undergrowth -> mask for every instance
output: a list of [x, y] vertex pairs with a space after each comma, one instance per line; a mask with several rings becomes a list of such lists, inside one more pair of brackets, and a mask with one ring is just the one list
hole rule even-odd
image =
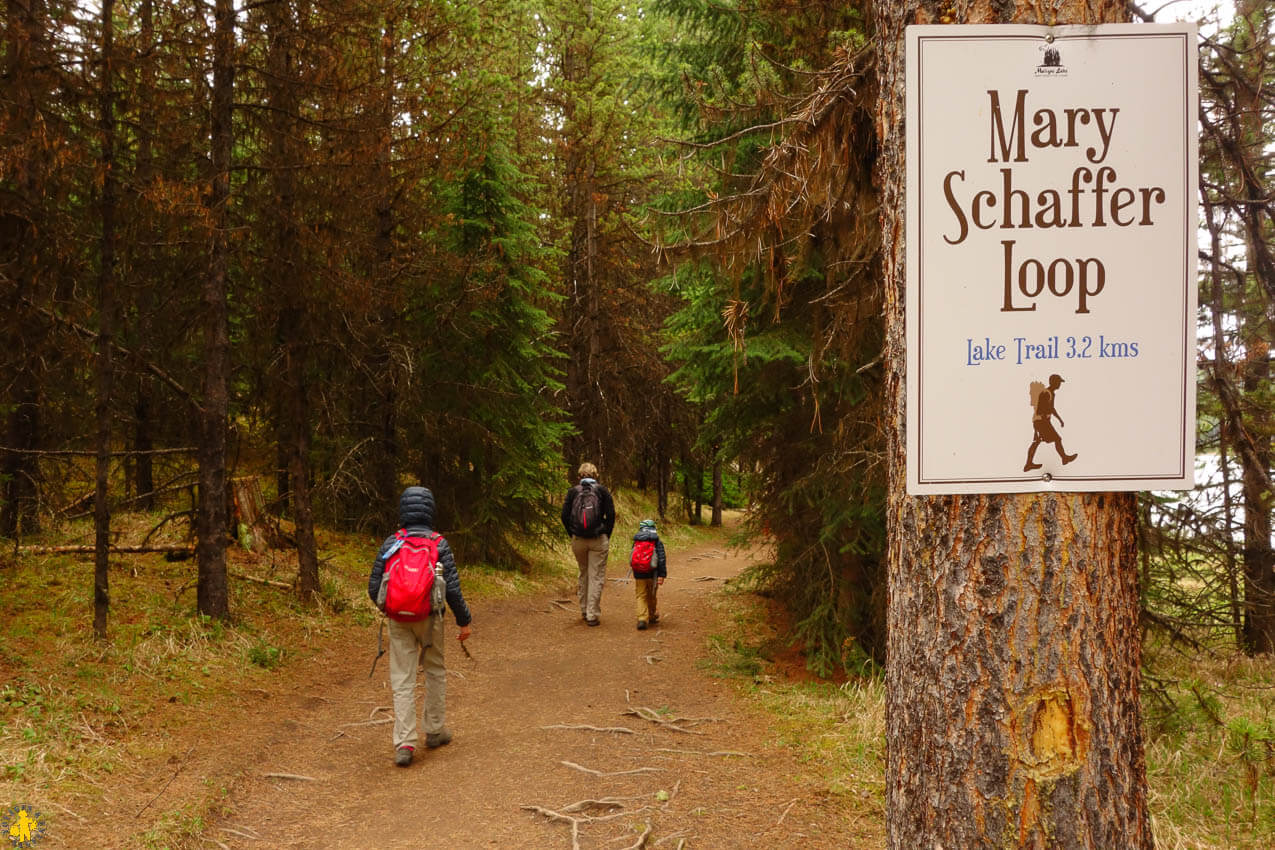
[[[1156, 845], [1161, 850], [1269, 850], [1275, 846], [1275, 657], [1252, 659], [1230, 653], [1187, 655], [1152, 644], [1147, 648], [1143, 696], [1149, 800]], [[853, 676], [843, 684], [808, 679], [798, 665], [784, 663], [788, 640], [780, 635], [769, 602], [747, 591], [717, 597], [723, 627], [710, 637], [704, 667], [714, 674], [735, 680], [743, 693], [770, 716], [776, 744], [792, 751], [831, 794], [854, 796], [857, 825], [869, 839], [864, 846], [884, 844], [885, 690], [881, 675]]]
[[[304, 605], [285, 586], [295, 581], [295, 557], [285, 550], [256, 555], [234, 545], [227, 551], [231, 618], [228, 622], [206, 619], [195, 613], [195, 560], [170, 561], [158, 554], [112, 556], [108, 639], [101, 644], [92, 638], [92, 555], [23, 555], [0, 562], [0, 596], [5, 612], [0, 631], [0, 804], [28, 803], [44, 813], [55, 836], [60, 822], [101, 807], [108, 780], [142, 761], [180, 763], [186, 748], [179, 731], [218, 701], [249, 690], [267, 691], [307, 659], [354, 634], [374, 635], [379, 616], [366, 596], [368, 572], [381, 537], [318, 531], [322, 591], [311, 605]], [[488, 599], [541, 592], [574, 593], [576, 567], [564, 537], [553, 549], [527, 544], [521, 571], [512, 571], [481, 564], [459, 564], [463, 591], [471, 604]], [[210, 788], [204, 799], [164, 805], [163, 798], [136, 820], [136, 845], [151, 848], [183, 847], [204, 828], [226, 790]], [[653, 500], [631, 491], [616, 496], [618, 517], [611, 558], [612, 574], [627, 564], [628, 542], [640, 519], [655, 516]], [[53, 528], [23, 544], [56, 545], [93, 539], [89, 520]], [[164, 517], [157, 514], [120, 514], [112, 524], [123, 540], [139, 540]], [[661, 534], [670, 546], [691, 546], [716, 532], [661, 522]], [[169, 523], [152, 541], [156, 543], [184, 543], [184, 527]]]

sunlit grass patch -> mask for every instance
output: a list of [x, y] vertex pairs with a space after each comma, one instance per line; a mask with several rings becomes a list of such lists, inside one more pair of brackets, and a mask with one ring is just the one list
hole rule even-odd
[[738, 680], [743, 693], [767, 714], [775, 745], [788, 750], [830, 794], [853, 802], [848, 808], [852, 828], [863, 837], [866, 846], [878, 846], [884, 842], [884, 815], [885, 701], [884, 684], [879, 677], [856, 678], [843, 683], [790, 679], [778, 661], [784, 642], [770, 618], [766, 601], [749, 593], [739, 592], [715, 596], [715, 604], [724, 621], [723, 630], [710, 636], [704, 667], [713, 674]]
[[1191, 657], [1154, 647], [1148, 653], [1148, 662], [1156, 678], [1144, 689], [1147, 726], [1147, 757], [1150, 800], [1158, 846], [1213, 850], [1268, 850], [1275, 845], [1275, 658], [1249, 658], [1235, 654], [1201, 654]]

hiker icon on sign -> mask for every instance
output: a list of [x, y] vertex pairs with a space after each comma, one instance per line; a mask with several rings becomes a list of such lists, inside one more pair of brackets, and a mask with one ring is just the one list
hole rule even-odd
[[1033, 428], [1033, 436], [1023, 470], [1027, 472], [1041, 468], [1042, 464], [1034, 462], [1035, 453], [1041, 442], [1053, 443], [1064, 465], [1076, 460], [1077, 454], [1067, 454], [1064, 448], [1061, 436], [1053, 425], [1052, 419], [1057, 418], [1059, 426], [1066, 426], [1055, 407], [1055, 394], [1065, 380], [1057, 374], [1051, 374], [1047, 387], [1038, 381], [1033, 381], [1030, 386], [1030, 395], [1033, 412], [1032, 422]]

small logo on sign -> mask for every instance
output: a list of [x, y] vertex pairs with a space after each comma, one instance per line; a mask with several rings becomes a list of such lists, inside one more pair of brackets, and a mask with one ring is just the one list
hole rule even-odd
[[1, 835], [7, 837], [13, 847], [20, 848], [34, 847], [45, 834], [45, 821], [43, 815], [26, 805], [13, 805], [4, 815], [0, 823]]
[[1035, 68], [1035, 76], [1064, 76], [1068, 73], [1066, 67], [1062, 65], [1060, 50], [1051, 41], [1040, 48], [1043, 53], [1042, 61]]

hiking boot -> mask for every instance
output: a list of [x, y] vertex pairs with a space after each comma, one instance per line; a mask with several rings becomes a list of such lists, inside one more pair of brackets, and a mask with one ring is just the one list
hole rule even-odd
[[652, 614], [649, 619], [650, 624], [654, 625], [659, 622], [660, 618], [659, 614]]
[[636, 626], [637, 630], [641, 631], [647, 629], [648, 624], [646, 620], [638, 620]]
[[586, 618], [587, 625], [591, 627], [595, 627], [600, 625], [600, 618]]
[[1065, 465], [1070, 463], [1076, 459], [1078, 455], [1074, 453], [1072, 454], [1062, 456], [1062, 463]]
[[395, 765], [401, 767], [406, 767], [410, 765], [413, 759], [414, 749], [411, 745], [397, 748], [395, 756]]
[[426, 735], [426, 747], [430, 749], [438, 748], [447, 745], [452, 739], [452, 734], [447, 728], [443, 728], [442, 730], [436, 733], [431, 733]]

